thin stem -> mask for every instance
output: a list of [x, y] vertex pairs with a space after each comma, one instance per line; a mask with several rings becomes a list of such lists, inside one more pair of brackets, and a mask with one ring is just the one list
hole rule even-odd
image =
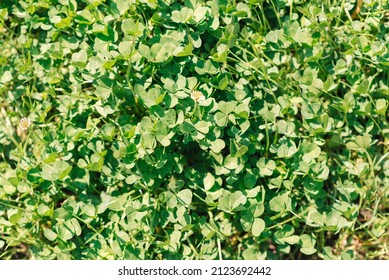
[[219, 256], [219, 260], [223, 260], [222, 253], [220, 238], [219, 237], [215, 238], [217, 239], [217, 243]]
[[[282, 225], [290, 222], [298, 218], [300, 218], [307, 212], [312, 208], [310, 207], [308, 207], [298, 214], [292, 213], [296, 216], [294, 216], [279, 223], [274, 225], [267, 228], [265, 229], [269, 230], [278, 227]], [[275, 220], [279, 215], [277, 215], [272, 217], [271, 216], [271, 220]], [[283, 212], [282, 214], [284, 214]]]

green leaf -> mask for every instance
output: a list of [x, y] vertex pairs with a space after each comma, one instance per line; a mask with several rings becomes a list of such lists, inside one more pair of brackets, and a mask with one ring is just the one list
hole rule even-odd
[[293, 234], [295, 230], [294, 229], [291, 225], [285, 225], [282, 229], [277, 231], [274, 234], [276, 244], [277, 243], [283, 245], [288, 244], [292, 245], [297, 243], [300, 239], [299, 236]]
[[86, 214], [86, 215], [90, 217], [94, 217], [96, 214], [96, 210], [94, 206], [92, 205], [86, 205], [82, 207], [82, 212]]
[[153, 61], [157, 62], [158, 63], [166, 61], [170, 56], [171, 54], [166, 48], [166, 46], [159, 43], [158, 43], [151, 45], [150, 53]]
[[303, 142], [302, 147], [303, 158], [302, 156], [303, 161], [307, 162], [308, 163], [312, 162], [314, 159], [318, 158], [321, 152], [321, 150], [319, 146], [314, 143], [307, 143]]
[[55, 232], [50, 229], [45, 228], [43, 231], [45, 237], [50, 241], [54, 241], [57, 237], [58, 236]]
[[243, 145], [241, 146], [240, 146], [238, 150], [236, 152], [235, 156], [238, 158], [242, 157], [245, 153], [246, 154], [249, 149], [247, 146]]
[[278, 141], [278, 143], [274, 144], [272, 144], [270, 148], [270, 152], [275, 153], [277, 153], [277, 156], [280, 158], [289, 158], [293, 156], [297, 151], [297, 149], [296, 144], [292, 141], [288, 139], [283, 138]]
[[313, 82], [316, 75], [314, 75], [314, 72], [310, 69], [312, 68], [306, 68], [304, 71], [303, 75], [300, 79], [299, 82], [305, 85], [312, 85]]
[[139, 86], [136, 90], [136, 93], [139, 94], [140, 97], [145, 105], [149, 108], [153, 106], [157, 105], [162, 102], [164, 98], [164, 94], [161, 93], [161, 89], [159, 88], [152, 88], [146, 92], [139, 89]]
[[5, 193], [9, 194], [13, 194], [17, 189], [12, 183], [7, 180], [0, 177], [0, 186], [2, 186], [2, 188], [5, 192]]
[[222, 127], [226, 126], [226, 125], [228, 121], [228, 116], [225, 114], [221, 112], [217, 112], [214, 116], [214, 119], [217, 125]]
[[188, 121], [184, 121], [182, 125], [180, 126], [183, 132], [185, 133], [192, 134], [196, 131], [196, 127], [191, 123]]
[[189, 206], [191, 204], [192, 200], [192, 192], [188, 189], [183, 189], [185, 190], [181, 190], [177, 195], [178, 198], [180, 202], [184, 204], [185, 206]]
[[247, 215], [243, 215], [240, 220], [241, 225], [243, 230], [247, 232], [251, 230], [253, 222], [254, 219], [252, 215], [248, 214]]
[[307, 234], [304, 234], [300, 236], [300, 238], [299, 243], [301, 247], [300, 251], [304, 254], [307, 255], [311, 255], [317, 252], [317, 251], [315, 248], [316, 239], [312, 236]]
[[384, 116], [386, 115], [386, 111], [388, 107], [388, 105], [385, 99], [378, 99], [376, 102], [376, 110], [377, 114]]
[[66, 241], [72, 239], [74, 235], [74, 232], [72, 226], [70, 229], [67, 224], [57, 224], [56, 231], [57, 229], [58, 237], [64, 241]]
[[247, 199], [243, 194], [241, 191], [235, 191], [237, 192], [229, 193], [229, 192], [219, 198], [219, 202], [218, 209], [224, 211], [230, 212], [230, 213], [244, 209], [242, 206], [246, 203]]
[[221, 150], [225, 148], [225, 142], [221, 139], [216, 139], [215, 141], [211, 142], [211, 147], [210, 147], [213, 152], [216, 153], [220, 153]]
[[214, 62], [210, 60], [206, 60], [204, 63], [202, 60], [199, 60], [199, 61], [195, 67], [195, 71], [200, 75], [204, 75], [208, 74], [212, 75], [217, 74], [218, 69], [218, 65]]
[[279, 30], [275, 29], [277, 30], [272, 30], [268, 32], [266, 36], [266, 40], [273, 43], [278, 43], [280, 41], [284, 41], [283, 31], [278, 29]]
[[184, 23], [190, 20], [193, 14], [193, 10], [186, 7], [181, 8], [183, 9], [178, 10], [174, 10], [171, 17], [172, 21], [178, 23]]
[[212, 174], [208, 172], [206, 176], [204, 177], [203, 182], [205, 190], [209, 190], [210, 189], [214, 186], [215, 182], [215, 178]]
[[298, 28], [296, 32], [293, 37], [294, 40], [299, 43], [304, 43], [308, 45], [312, 45], [312, 34], [310, 33], [308, 29], [302, 28]]
[[101, 132], [104, 140], [112, 141], [116, 131], [115, 126], [114, 124], [108, 123], [106, 125], [105, 123], [101, 129]]
[[272, 198], [269, 203], [270, 207], [271, 210], [275, 212], [282, 213], [286, 211], [290, 211], [292, 210], [291, 205], [291, 198], [290, 198], [288, 193], [286, 192], [281, 194], [280, 194]]
[[354, 141], [351, 141], [346, 144], [346, 146], [349, 150], [353, 150], [362, 151], [367, 149], [370, 145], [372, 141], [371, 137], [369, 135], [365, 134], [366, 135], [360, 136], [361, 135], [356, 136]]
[[259, 218], [255, 218], [253, 223], [252, 226], [252, 232], [253, 236], [257, 237], [261, 235], [265, 228], [265, 224], [264, 220], [263, 220]]
[[11, 81], [12, 79], [12, 72], [10, 71], [5, 71], [1, 77], [0, 82], [4, 84], [5, 84]]
[[202, 121], [200, 121], [195, 124], [195, 128], [200, 132], [204, 134], [207, 134], [209, 131], [210, 124], [208, 122]]
[[71, 58], [74, 65], [84, 68], [85, 67], [88, 60], [88, 56], [86, 51], [84, 50], [80, 50], [79, 52], [75, 53], [73, 53]]
[[22, 217], [22, 211], [17, 209], [10, 209], [7, 211], [8, 221], [14, 225], [16, 225]]
[[370, 87], [370, 83], [369, 79], [363, 79], [365, 80], [361, 80], [363, 81], [355, 87], [355, 92], [361, 94], [367, 94]]
[[145, 26], [140, 22], [135, 22], [134, 20], [130, 19], [124, 19], [122, 23], [121, 28], [124, 33], [132, 36], [139, 37], [142, 35], [145, 28]]
[[334, 81], [333, 77], [332, 75], [328, 75], [326, 80], [323, 84], [323, 87], [324, 91], [329, 92], [335, 89], [336, 89], [337, 85]]
[[230, 155], [229, 155], [225, 157], [224, 162], [224, 166], [228, 169], [233, 170], [238, 168], [238, 158], [236, 157], [234, 157]]
[[172, 209], [177, 207], [177, 198], [173, 193], [169, 191], [164, 191], [166, 192], [161, 193], [159, 197], [160, 201], [167, 204], [166, 205], [167, 207]]
[[135, 42], [133, 41], [123, 41], [119, 43], [118, 48], [119, 51], [122, 56], [126, 59], [128, 59], [133, 55], [135, 47]]
[[102, 106], [100, 101], [99, 101], [94, 105], [96, 109], [96, 110], [101, 116], [106, 117], [109, 115], [113, 114], [115, 111], [115, 109], [110, 106], [112, 105], [107, 104], [103, 106]]
[[326, 216], [324, 222], [326, 226], [328, 226], [329, 229], [334, 230], [337, 232], [341, 231], [340, 230], [340, 229], [345, 228], [351, 226], [351, 222], [348, 222], [342, 215], [339, 211], [333, 210], [334, 211], [330, 211]]
[[198, 6], [194, 11], [192, 17], [195, 24], [196, 22], [196, 24], [202, 21], [206, 18], [206, 15], [210, 8], [202, 6]]
[[239, 104], [234, 110], [236, 115], [242, 118], [247, 119], [249, 117], [250, 113], [250, 109], [248, 105], [246, 104]]
[[266, 163], [266, 162], [265, 158], [261, 158], [257, 163], [257, 167], [259, 168], [259, 172], [262, 177], [269, 176], [271, 176], [272, 175], [274, 170], [275, 170], [276, 166], [275, 162], [272, 160], [271, 160]]
[[162, 121], [158, 121], [155, 125], [155, 136], [156, 140], [160, 142], [163, 146], [168, 146], [170, 145], [170, 141], [168, 136], [169, 132], [169, 130], [167, 126], [166, 127]]
[[72, 168], [67, 162], [59, 160], [54, 163], [55, 164], [47, 165], [43, 166], [41, 174], [42, 178], [46, 180], [51, 181], [61, 180], [67, 176], [70, 172]]
[[244, 184], [246, 185], [247, 189], [252, 189], [255, 185], [257, 181], [257, 176], [256, 176], [250, 172], [247, 172], [244, 177]]
[[189, 56], [193, 54], [193, 51], [194, 47], [191, 41], [189, 41], [189, 43], [183, 47], [181, 46], [180, 46], [174, 51], [174, 55], [177, 57], [182, 57]]
[[[227, 115], [235, 111], [236, 110], [236, 106], [237, 102], [235, 101], [231, 101], [227, 102], [223, 101], [220, 101], [217, 108], [218, 110], [226, 115]], [[242, 110], [242, 108], [241, 107], [238, 107], [238, 110]], [[246, 107], [242, 107], [244, 108], [248, 109]], [[240, 106], [242, 106], [241, 104]], [[246, 109], [243, 109], [244, 110]]]
[[37, 211], [40, 215], [45, 216], [50, 216], [52, 213], [52, 209], [47, 206], [48, 205], [40, 204], [38, 207]]
[[328, 246], [327, 246], [323, 248], [323, 253], [322, 251], [323, 257], [323, 259], [326, 260], [340, 260], [340, 257], [335, 256], [332, 252], [332, 248]]

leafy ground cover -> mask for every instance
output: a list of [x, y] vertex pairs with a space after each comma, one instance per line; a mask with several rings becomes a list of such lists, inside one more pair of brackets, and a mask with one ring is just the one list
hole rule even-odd
[[50, 0], [22, 1], [4, 0], [0, 5], [0, 259], [389, 259], [389, 213], [388, 40], [388, 1], [352, 1], [252, 0], [248, 1], [92, 0]]

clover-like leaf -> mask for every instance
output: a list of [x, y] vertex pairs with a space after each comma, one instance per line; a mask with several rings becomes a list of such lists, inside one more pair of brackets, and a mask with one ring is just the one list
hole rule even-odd
[[225, 142], [221, 139], [216, 139], [215, 141], [211, 142], [211, 147], [210, 147], [213, 152], [218, 153], [225, 148]]
[[296, 235], [293, 235], [294, 231], [294, 228], [290, 225], [285, 225], [282, 229], [275, 232], [274, 235], [276, 243], [281, 244], [281, 245], [288, 244], [292, 245], [297, 243], [300, 239], [300, 237]]
[[359, 135], [355, 137], [355, 140], [351, 141], [346, 144], [346, 146], [349, 150], [353, 150], [362, 151], [367, 149], [370, 145], [372, 141], [371, 137], [368, 135], [366, 134], [362, 136]]
[[240, 190], [235, 192], [231, 193], [228, 192], [219, 199], [219, 202], [218, 209], [225, 211], [230, 212], [238, 211], [243, 208], [242, 206], [246, 203], [247, 199]]
[[302, 145], [302, 151], [303, 155], [302, 160], [308, 163], [309, 163], [320, 155], [321, 150], [319, 146], [314, 143], [307, 143], [303, 142]]
[[52, 164], [43, 166], [41, 175], [43, 179], [50, 181], [61, 180], [65, 178], [70, 172], [72, 168], [68, 163], [64, 161], [59, 160]]
[[257, 167], [259, 168], [259, 172], [262, 177], [269, 176], [271, 176], [272, 175], [274, 170], [275, 170], [276, 166], [275, 162], [272, 160], [266, 162], [265, 158], [261, 158], [257, 163]]
[[189, 8], [185, 7], [181, 8], [183, 9], [178, 10], [174, 10], [172, 13], [171, 19], [175, 22], [178, 23], [184, 23], [190, 20], [193, 14], [193, 10]]
[[53, 241], [57, 238], [58, 235], [53, 231], [51, 229], [45, 228], [43, 231], [44, 235], [48, 240]]
[[217, 64], [214, 62], [210, 60], [206, 60], [205, 62], [199, 61], [196, 66], [195, 69], [196, 72], [200, 75], [210, 74], [212, 75], [217, 73], [218, 69]]
[[205, 190], [209, 190], [210, 189], [214, 186], [215, 182], [215, 177], [210, 173], [206, 173], [208, 174], [204, 177], [203, 182]]
[[134, 20], [130, 19], [124, 19], [122, 23], [121, 28], [124, 33], [133, 36], [138, 37], [142, 35], [145, 28], [145, 26], [140, 22], [135, 22]]
[[316, 251], [315, 246], [316, 240], [312, 235], [304, 234], [300, 236], [299, 244], [301, 245], [301, 252], [306, 255], [311, 255], [317, 252]]
[[188, 189], [183, 189], [185, 190], [181, 190], [177, 195], [178, 198], [180, 202], [187, 206], [189, 206], [192, 201], [192, 191]]
[[282, 213], [286, 211], [291, 211], [292, 204], [291, 199], [288, 194], [287, 192], [275, 196], [271, 199], [269, 204], [272, 211]]

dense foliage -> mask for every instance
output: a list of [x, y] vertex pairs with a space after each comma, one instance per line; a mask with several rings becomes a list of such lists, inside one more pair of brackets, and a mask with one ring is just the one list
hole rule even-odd
[[388, 259], [389, 157], [388, 96], [389, 36], [388, 1], [354, 1], [252, 0], [248, 1], [93, 0], [45, 0], [25, 1], [4, 0], [0, 5], [0, 259], [270, 259], [308, 258], [313, 259]]

